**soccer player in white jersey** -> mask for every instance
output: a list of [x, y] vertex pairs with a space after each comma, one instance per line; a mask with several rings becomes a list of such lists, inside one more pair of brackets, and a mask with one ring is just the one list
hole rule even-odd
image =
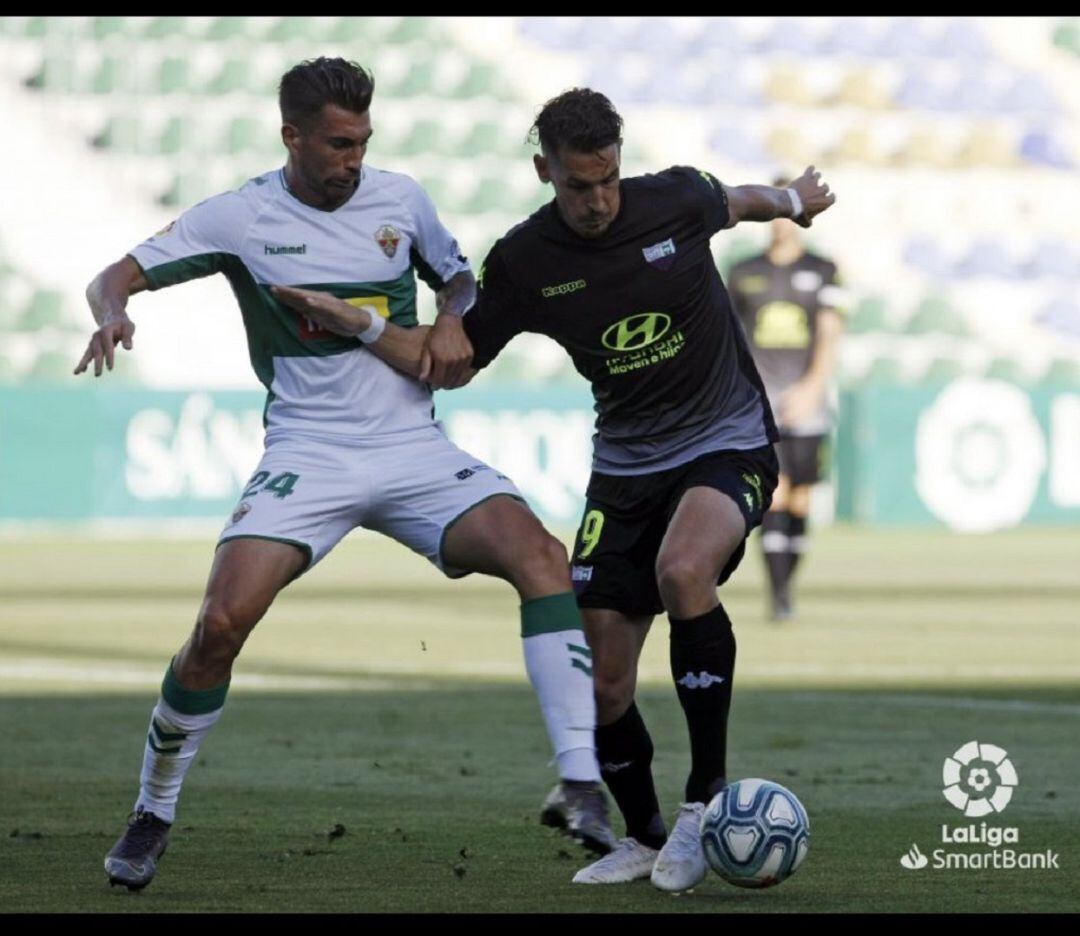
[[[137, 800], [126, 830], [104, 861], [110, 883], [140, 889], [150, 882], [166, 845], [182, 782], [202, 741], [222, 713], [234, 661], [248, 636], [281, 589], [320, 560], [351, 530], [359, 526], [386, 534], [425, 556], [452, 578], [476, 571], [504, 578], [519, 592], [524, 656], [556, 756], [564, 793], [574, 804], [569, 831], [592, 850], [607, 851], [615, 844], [607, 819], [593, 737], [595, 711], [589, 651], [571, 587], [566, 549], [542, 527], [509, 479], [452, 444], [434, 418], [430, 386], [420, 381], [416, 359], [397, 363], [409, 372], [401, 374], [372, 351], [394, 362], [393, 348], [378, 347], [386, 320], [407, 328], [416, 327], [414, 270], [436, 291], [438, 309], [464, 311], [474, 301], [476, 280], [426, 193], [409, 177], [363, 165], [371, 129], [372, 78], [355, 62], [322, 58], [299, 64], [285, 74], [279, 87], [287, 165], [195, 206], [96, 276], [86, 293], [98, 327], [74, 373], [112, 368], [117, 343], [131, 350], [135, 326], [125, 311], [129, 295], [223, 272], [242, 310], [253, 368], [267, 390], [265, 453], [222, 532], [194, 632], [169, 664], [150, 722]], [[274, 284], [303, 286], [372, 310], [371, 325], [356, 341], [325, 330], [275, 297]]]

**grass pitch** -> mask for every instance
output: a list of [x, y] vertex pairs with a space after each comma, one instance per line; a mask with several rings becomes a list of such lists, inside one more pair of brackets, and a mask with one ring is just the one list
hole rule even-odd
[[[1077, 911], [1080, 905], [1080, 638], [1074, 532], [1029, 530], [979, 539], [936, 533], [871, 533], [838, 528], [818, 533], [800, 585], [800, 617], [782, 628], [764, 621], [761, 570], [754, 549], [721, 595], [737, 627], [739, 654], [730, 738], [730, 774], [773, 778], [795, 790], [811, 815], [811, 854], [792, 880], [763, 892], [740, 891], [711, 876], [691, 894], [673, 898], [644, 883], [586, 888], [568, 882], [585, 859], [577, 847], [537, 823], [538, 806], [553, 779], [545, 733], [521, 664], [515, 599], [507, 586], [477, 577], [453, 583], [391, 542], [357, 536], [284, 594], [244, 649], [225, 713], [190, 773], [167, 854], [155, 883], [139, 895], [106, 887], [101, 863], [133, 801], [147, 720], [165, 664], [191, 627], [208, 567], [213, 541], [100, 542], [53, 536], [0, 541], [0, 907], [7, 911], [729, 912], [746, 911]], [[941, 797], [942, 759], [973, 738], [1006, 748], [1021, 778], [1009, 807], [992, 823], [1019, 828], [1018, 851], [1055, 851], [1060, 870], [904, 870], [898, 860], [914, 843], [930, 858], [938, 847], [971, 854], [990, 850], [980, 845], [941, 845], [942, 828], [971, 823]], [[666, 670], [667, 623], [660, 618], [646, 648], [639, 702], [655, 740], [657, 785], [669, 821], [677, 807], [688, 761], [686, 731]]]

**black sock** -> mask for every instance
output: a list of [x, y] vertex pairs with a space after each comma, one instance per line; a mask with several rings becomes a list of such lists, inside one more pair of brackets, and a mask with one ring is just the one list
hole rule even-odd
[[807, 518], [788, 513], [787, 530], [788, 534], [787, 571], [787, 579], [791, 578], [804, 552], [807, 521]]
[[686, 786], [685, 802], [708, 802], [724, 784], [726, 775], [726, 751], [727, 727], [736, 652], [736, 644], [730, 620], [721, 604], [711, 611], [692, 619], [671, 619], [671, 667], [678, 697], [685, 714], [691, 743], [691, 770]]
[[628, 710], [613, 724], [597, 727], [595, 734], [597, 752], [602, 776], [626, 821], [627, 835], [651, 847], [659, 849], [666, 839], [666, 830], [661, 816], [651, 770], [653, 744], [636, 705], [633, 701]]
[[761, 527], [762, 531], [761, 542], [769, 578], [771, 593], [775, 605], [780, 599], [785, 589], [790, 573], [790, 559], [788, 537], [788, 529], [789, 513], [780, 511], [769, 511], [764, 516]]

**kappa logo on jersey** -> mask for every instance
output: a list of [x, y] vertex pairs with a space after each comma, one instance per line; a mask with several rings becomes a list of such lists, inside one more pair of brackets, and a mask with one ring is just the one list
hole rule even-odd
[[545, 287], [541, 289], [541, 293], [542, 297], [547, 298], [569, 294], [586, 287], [586, 282], [583, 278], [554, 286]]
[[402, 235], [396, 228], [389, 224], [384, 224], [376, 231], [374, 236], [376, 241], [384, 253], [389, 258], [393, 258], [396, 254]]
[[640, 313], [628, 317], [610, 326], [602, 335], [601, 342], [607, 348], [617, 351], [632, 351], [649, 345], [663, 337], [671, 327], [671, 317], [663, 313]]
[[175, 226], [177, 220], [173, 220], [153, 235], [155, 237], [163, 237], [171, 233]]
[[234, 524], [238, 522], [251, 511], [252, 505], [246, 501], [242, 501], [237, 507], [233, 513], [231, 519], [231, 523]]

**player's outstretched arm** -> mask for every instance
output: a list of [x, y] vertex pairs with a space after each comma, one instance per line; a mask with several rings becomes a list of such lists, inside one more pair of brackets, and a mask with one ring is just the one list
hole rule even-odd
[[462, 318], [476, 301], [476, 282], [471, 272], [463, 271], [451, 278], [436, 295], [438, 314], [435, 325], [426, 336], [419, 377], [436, 388], [451, 389], [465, 385], [477, 372], [472, 369], [473, 349], [462, 325]]
[[286, 286], [272, 286], [271, 290], [277, 299], [316, 322], [324, 329], [346, 337], [357, 337], [381, 359], [391, 366], [413, 377], [419, 377], [425, 335], [430, 326], [403, 328], [382, 320], [372, 306], [354, 306], [325, 292]]
[[[813, 218], [835, 203], [836, 197], [827, 184], [821, 182], [821, 173], [811, 166], [786, 189], [762, 185], [724, 186], [728, 203], [729, 221], [726, 227], [730, 228], [741, 221], [769, 221], [779, 218], [790, 218], [801, 226], [807, 228], [811, 226]], [[790, 194], [793, 189], [795, 198]]]
[[141, 269], [132, 257], [126, 256], [101, 271], [87, 287], [85, 295], [98, 327], [89, 340], [88, 346], [73, 373], [82, 374], [93, 360], [95, 377], [100, 376], [104, 365], [111, 371], [114, 365], [114, 352], [117, 344], [122, 344], [125, 349], [132, 350], [135, 325], [125, 312], [129, 296], [148, 287]]

